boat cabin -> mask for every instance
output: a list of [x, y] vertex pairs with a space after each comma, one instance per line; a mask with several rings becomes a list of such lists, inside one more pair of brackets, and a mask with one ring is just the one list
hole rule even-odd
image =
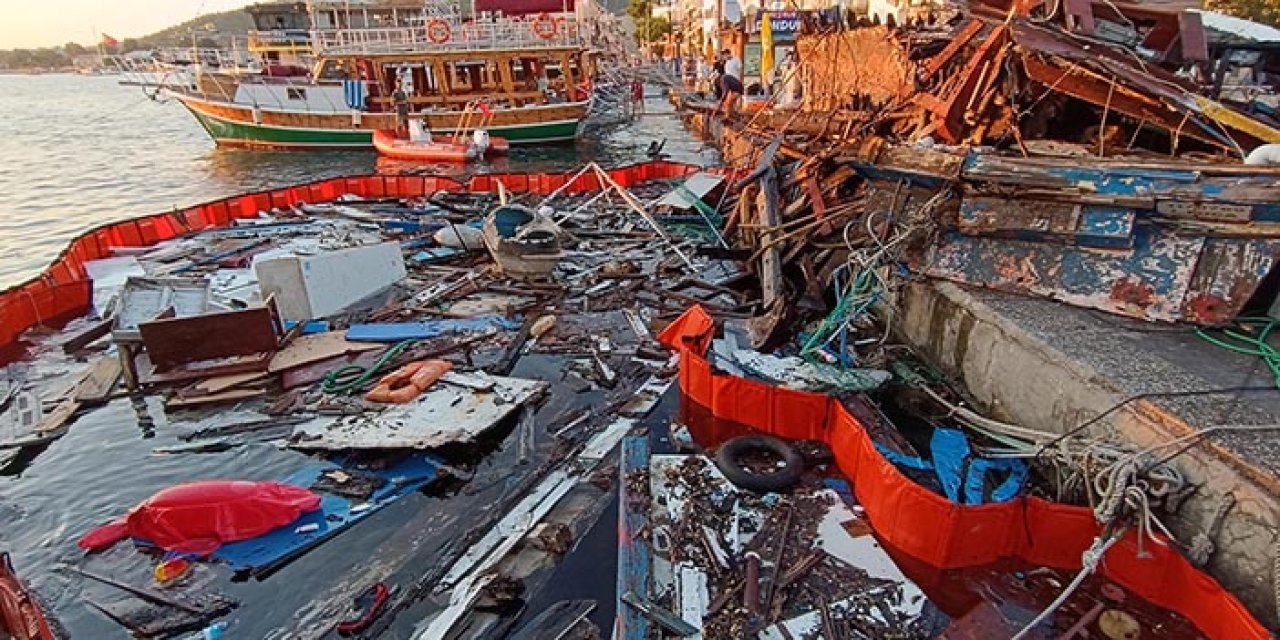
[[318, 63], [313, 76], [320, 80], [358, 80], [365, 83], [365, 110], [373, 112], [391, 112], [395, 110], [392, 96], [398, 81], [408, 95], [411, 111], [452, 110], [481, 99], [496, 107], [516, 107], [567, 103], [585, 100], [588, 93], [587, 78], [591, 77], [590, 57], [582, 50], [565, 48], [558, 50], [421, 53], [373, 56], [326, 58]]

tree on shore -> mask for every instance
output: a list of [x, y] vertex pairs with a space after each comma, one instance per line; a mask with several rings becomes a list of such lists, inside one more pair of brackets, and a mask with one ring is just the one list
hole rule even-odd
[[660, 39], [672, 30], [669, 20], [663, 16], [652, 17], [653, 0], [629, 0], [627, 14], [632, 18], [636, 28], [636, 37], [639, 42], [650, 42]]
[[1220, 12], [1240, 18], [1273, 26], [1280, 27], [1280, 3], [1275, 0], [1207, 0], [1206, 7], [1211, 10]]

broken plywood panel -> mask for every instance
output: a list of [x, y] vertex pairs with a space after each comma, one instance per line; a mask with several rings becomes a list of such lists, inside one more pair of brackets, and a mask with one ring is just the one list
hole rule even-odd
[[382, 349], [384, 345], [376, 343], [367, 343], [348, 341], [343, 330], [300, 336], [274, 355], [268, 367], [269, 372], [276, 373], [354, 353]]
[[540, 381], [493, 376], [495, 386], [493, 392], [480, 392], [438, 383], [411, 403], [391, 406], [378, 415], [345, 417], [328, 426], [300, 425], [294, 430], [291, 447], [308, 450], [387, 449], [423, 449], [459, 442], [469, 442], [545, 390], [548, 384]]
[[156, 371], [167, 371], [188, 363], [270, 352], [275, 352], [279, 337], [278, 328], [270, 305], [242, 310], [210, 313], [195, 316], [156, 320], [139, 324], [139, 331]]

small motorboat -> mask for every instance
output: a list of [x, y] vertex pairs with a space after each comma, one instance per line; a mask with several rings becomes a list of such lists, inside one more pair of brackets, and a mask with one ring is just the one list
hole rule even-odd
[[419, 123], [413, 120], [410, 124], [410, 138], [399, 138], [394, 130], [376, 130], [373, 135], [373, 144], [380, 154], [394, 159], [437, 162], [468, 162], [489, 155], [505, 154], [510, 149], [507, 139], [490, 137], [485, 130], [476, 130], [468, 137], [455, 138], [448, 136], [427, 136]]

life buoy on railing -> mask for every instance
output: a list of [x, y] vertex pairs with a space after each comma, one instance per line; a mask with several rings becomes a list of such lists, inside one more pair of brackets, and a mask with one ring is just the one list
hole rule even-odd
[[438, 18], [430, 20], [427, 24], [427, 36], [430, 41], [436, 44], [443, 44], [449, 41], [452, 35], [450, 25], [445, 21]]
[[548, 40], [554, 38], [557, 32], [557, 26], [555, 22], [547, 13], [543, 12], [538, 15], [534, 20], [532, 24], [532, 30], [538, 37]]

